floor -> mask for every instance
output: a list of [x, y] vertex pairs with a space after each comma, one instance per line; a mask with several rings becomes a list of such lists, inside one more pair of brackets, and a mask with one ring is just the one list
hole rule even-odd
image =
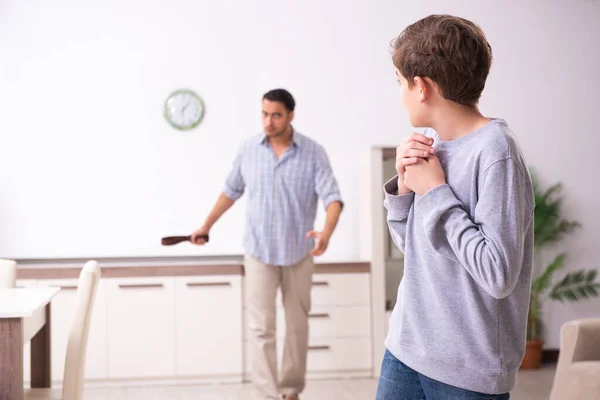
[[[88, 400], [189, 400], [195, 399], [210, 400], [234, 400], [249, 399], [251, 386], [247, 384], [220, 384], [218, 385], [186, 386], [162, 386], [100, 389], [96, 388], [86, 390], [84, 398]], [[367, 379], [348, 379], [346, 380], [308, 381], [306, 389], [301, 398], [303, 400], [320, 400], [324, 399], [341, 400], [374, 400], [378, 381]], [[554, 365], [547, 365], [538, 370], [524, 370], [519, 373], [516, 387], [511, 394], [511, 400], [548, 400], [554, 375]], [[31, 399], [46, 399], [51, 397], [43, 396], [35, 396]], [[60, 398], [60, 392], [54, 391], [54, 398]]]

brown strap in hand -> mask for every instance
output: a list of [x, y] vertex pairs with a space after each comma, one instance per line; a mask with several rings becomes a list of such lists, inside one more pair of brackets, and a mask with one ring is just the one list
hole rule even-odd
[[[178, 244], [182, 242], [191, 241], [191, 235], [187, 236], [173, 236], [163, 237], [161, 240], [161, 244], [164, 246], [170, 246]], [[210, 240], [208, 235], [200, 235], [196, 238], [200, 239], [204, 239], [206, 243]]]

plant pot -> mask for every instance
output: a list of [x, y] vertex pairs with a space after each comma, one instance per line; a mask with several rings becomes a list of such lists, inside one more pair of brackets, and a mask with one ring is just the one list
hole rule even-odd
[[527, 341], [526, 348], [523, 360], [522, 359], [521, 369], [536, 369], [540, 367], [542, 358], [542, 351], [543, 341], [539, 340], [534, 341]]

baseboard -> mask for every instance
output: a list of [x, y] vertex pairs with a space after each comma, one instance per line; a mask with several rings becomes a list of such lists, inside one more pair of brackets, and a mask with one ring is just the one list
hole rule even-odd
[[[373, 376], [372, 370], [345, 370], [343, 371], [308, 371], [306, 374], [306, 380], [310, 381], [325, 380], [338, 380], [355, 379], [372, 378]], [[251, 383], [251, 373], [244, 373], [244, 383]]]
[[543, 349], [542, 352], [542, 363], [556, 363], [558, 360], [559, 353], [559, 349]]
[[[176, 386], [199, 385], [217, 385], [238, 384], [243, 383], [243, 376], [240, 374], [233, 374], [229, 375], [223, 375], [192, 377], [162, 377], [140, 378], [108, 379], [110, 378], [100, 379], [85, 379], [84, 383], [86, 388], [114, 388], [158, 386]], [[52, 380], [52, 389], [62, 390], [62, 380]], [[30, 384], [27, 380], [24, 384], [24, 388], [30, 388]]]

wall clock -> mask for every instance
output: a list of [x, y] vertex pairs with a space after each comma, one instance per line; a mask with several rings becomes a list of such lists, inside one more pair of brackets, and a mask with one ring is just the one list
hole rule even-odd
[[169, 124], [176, 129], [185, 131], [195, 128], [201, 122], [204, 115], [204, 104], [201, 98], [193, 91], [186, 89], [179, 89], [171, 93], [166, 100], [164, 108], [164, 116]]

